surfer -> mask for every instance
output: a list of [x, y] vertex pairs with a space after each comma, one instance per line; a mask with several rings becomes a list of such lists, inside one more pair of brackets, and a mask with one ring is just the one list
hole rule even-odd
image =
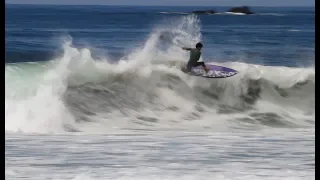
[[204, 62], [198, 62], [198, 61], [200, 58], [201, 54], [201, 50], [203, 46], [200, 42], [196, 44], [196, 48], [188, 48], [184, 47], [181, 49], [185, 50], [190, 51], [190, 56], [187, 66], [187, 71], [190, 72], [192, 67], [203, 66], [204, 69], [207, 73], [209, 70], [209, 68], [207, 68]]

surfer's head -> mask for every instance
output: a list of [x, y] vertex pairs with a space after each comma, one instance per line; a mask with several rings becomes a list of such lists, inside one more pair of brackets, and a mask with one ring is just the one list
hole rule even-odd
[[203, 46], [202, 43], [200, 43], [200, 42], [196, 44], [196, 48], [200, 50]]

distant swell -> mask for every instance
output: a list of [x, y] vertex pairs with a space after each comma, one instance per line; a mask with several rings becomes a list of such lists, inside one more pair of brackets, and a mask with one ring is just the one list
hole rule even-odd
[[[276, 13], [257, 13], [250, 15], [252, 16], [256, 15], [265, 16], [286, 16], [286, 14]], [[245, 13], [241, 13], [227, 12], [216, 12], [218, 13], [210, 14], [208, 15], [236, 15], [234, 16], [242, 15], [246, 15]], [[193, 13], [191, 12], [157, 12], [160, 14], [166, 14], [171, 15], [169, 14], [176, 15], [174, 14], [179, 15], [189, 15]], [[206, 13], [205, 15], [207, 15]]]
[[58, 54], [57, 52], [47, 51], [32, 51], [26, 52], [11, 51], [7, 52], [6, 53], [6, 63], [13, 63], [18, 61], [19, 62], [37, 62], [46, 61], [50, 60]]

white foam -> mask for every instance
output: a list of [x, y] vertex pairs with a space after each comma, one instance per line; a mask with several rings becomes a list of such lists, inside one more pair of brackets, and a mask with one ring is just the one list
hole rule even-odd
[[247, 15], [245, 13], [231, 12], [226, 12], [223, 14], [236, 15]]

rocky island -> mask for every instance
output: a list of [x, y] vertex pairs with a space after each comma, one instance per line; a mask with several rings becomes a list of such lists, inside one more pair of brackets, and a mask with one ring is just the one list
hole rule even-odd
[[248, 6], [244, 6], [240, 7], [235, 7], [228, 10], [227, 12], [234, 13], [242, 13], [247, 15], [254, 14], [250, 9]]

